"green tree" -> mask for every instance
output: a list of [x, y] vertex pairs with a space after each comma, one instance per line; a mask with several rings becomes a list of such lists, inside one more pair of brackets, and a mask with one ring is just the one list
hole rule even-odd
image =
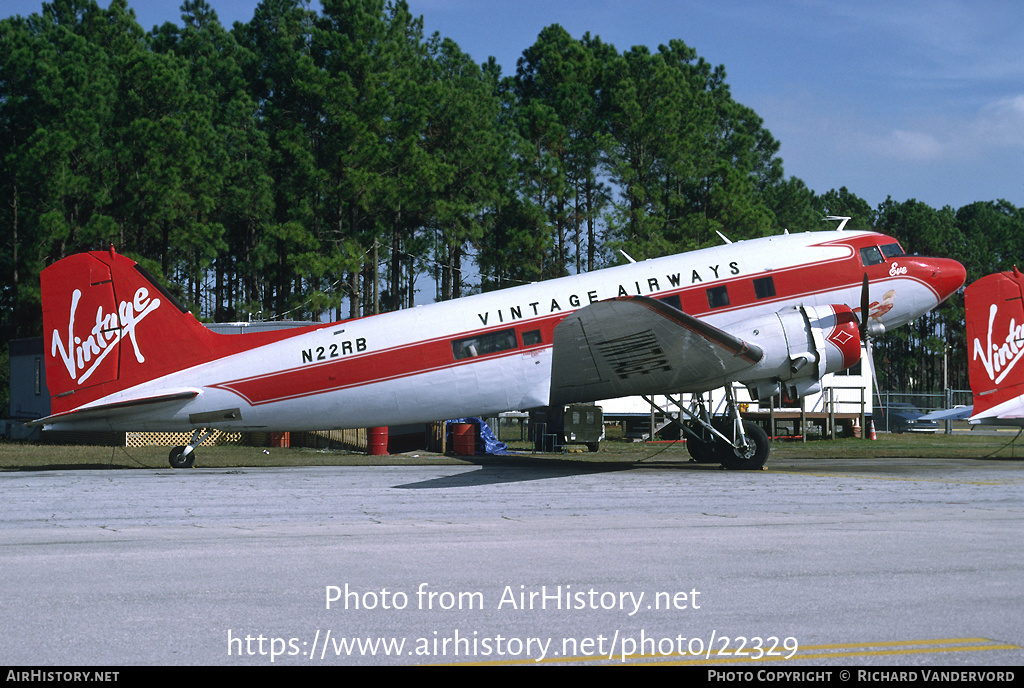
[[819, 206], [819, 198], [806, 185], [803, 181], [795, 177], [791, 177], [768, 186], [764, 189], [763, 196], [764, 202], [773, 215], [776, 230], [786, 230], [793, 233], [820, 230], [824, 228], [822, 220], [825, 215]]
[[325, 139], [321, 167], [329, 200], [327, 216], [334, 233], [361, 262], [350, 271], [350, 315], [381, 311], [378, 268], [383, 252], [390, 254], [383, 308], [390, 310], [403, 306], [413, 286], [415, 266], [409, 258], [416, 250], [416, 232], [429, 198], [439, 184], [425, 141], [429, 107], [429, 60], [420, 20], [411, 15], [405, 2], [384, 2], [380, 0], [334, 0], [324, 3], [324, 15], [317, 25], [318, 55], [325, 73]]
[[[167, 23], [153, 32], [153, 51], [173, 56], [187, 68], [189, 127], [187, 133], [192, 150], [187, 181], [190, 204], [183, 223], [170, 238], [181, 259], [176, 278], [189, 283], [190, 300], [203, 306], [201, 311], [219, 321], [239, 318], [238, 304], [247, 299], [235, 286], [237, 273], [246, 269], [238, 257], [245, 256], [246, 238], [256, 224], [265, 224], [269, 217], [270, 180], [263, 172], [269, 156], [265, 138], [256, 125], [256, 105], [247, 88], [242, 67], [253, 59], [219, 22], [216, 14], [205, 0], [186, 0], [181, 7], [183, 27]], [[202, 289], [213, 271], [214, 289]]]
[[470, 245], [479, 247], [487, 227], [488, 213], [497, 203], [508, 155], [498, 130], [501, 112], [499, 99], [481, 68], [452, 41], [435, 36], [431, 48], [430, 108], [424, 144], [431, 157], [436, 188], [425, 208], [423, 220], [436, 241], [436, 261], [442, 266], [439, 296], [443, 300], [462, 294], [461, 264], [465, 252]]
[[618, 189], [609, 220], [612, 248], [624, 247], [636, 260], [673, 252], [672, 243], [666, 233], [670, 219], [669, 206], [677, 206], [678, 180], [693, 178], [693, 159], [683, 154], [686, 143], [699, 126], [701, 111], [681, 74], [670, 68], [662, 54], [651, 54], [647, 47], [637, 46], [618, 57], [608, 69], [606, 84], [609, 102], [607, 122], [606, 168], [612, 183]]
[[865, 200], [852, 193], [844, 186], [837, 190], [833, 189], [818, 197], [817, 206], [822, 216], [850, 217], [847, 228], [856, 229], [869, 229], [874, 228], [878, 220], [878, 211], [874, 210]]
[[606, 149], [608, 174], [620, 192], [609, 220], [610, 247], [627, 246], [633, 256], [644, 257], [697, 248], [719, 241], [714, 233], [723, 232], [733, 239], [765, 235], [773, 228], [772, 193], [783, 178], [781, 161], [776, 156], [779, 146], [756, 113], [732, 100], [722, 67], [713, 68], [682, 41], [675, 40], [652, 54], [644, 47], [635, 47], [621, 56], [607, 72], [609, 140]]
[[976, 202], [958, 209], [955, 214], [955, 223], [963, 239], [961, 243], [947, 248], [957, 252], [952, 255], [968, 267], [968, 284], [988, 274], [1011, 269], [1015, 266], [1024, 266], [1024, 211], [1003, 200], [993, 202]]
[[536, 42], [524, 52], [518, 63], [512, 90], [519, 103], [520, 136], [530, 144], [530, 156], [523, 161], [533, 169], [531, 193], [536, 205], [545, 211], [553, 237], [554, 253], [552, 259], [554, 275], [565, 274], [569, 262], [574, 260], [576, 272], [593, 269], [597, 252], [596, 223], [607, 197], [599, 178], [605, 100], [602, 85], [606, 63], [614, 57], [614, 49], [587, 34], [580, 40], [573, 39], [560, 25], [552, 25], [542, 30]]
[[18, 336], [39, 330], [38, 272], [50, 261], [86, 248], [97, 248], [119, 237], [119, 221], [112, 197], [116, 179], [112, 163], [112, 140], [121, 128], [116, 116], [120, 77], [114, 55], [137, 54], [145, 49], [145, 37], [121, 0], [114, 0], [106, 11], [90, 0], [59, 0], [42, 6], [42, 13], [0, 21], [0, 90], [0, 121], [5, 173], [2, 180], [3, 210], [9, 229], [7, 266], [10, 286], [6, 293], [13, 315], [12, 328]]
[[[264, 0], [256, 9], [253, 19], [247, 25], [236, 24], [232, 33], [251, 59], [243, 61], [243, 70], [256, 108], [255, 116], [266, 142], [267, 160], [264, 171], [273, 192], [270, 214], [265, 221], [261, 213], [267, 206], [262, 186], [243, 229], [247, 231], [240, 263], [244, 266], [243, 289], [249, 301], [244, 310], [266, 316], [304, 317], [317, 309], [310, 301], [338, 250], [332, 248], [322, 253], [324, 229], [325, 189], [319, 162], [325, 145], [324, 88], [321, 71], [314, 58], [314, 23], [317, 16], [298, 0]], [[258, 170], [249, 170], [247, 176], [251, 179]], [[263, 145], [255, 135], [248, 140]]]
[[496, 128], [497, 146], [503, 152], [495, 178], [497, 186], [494, 204], [485, 214], [485, 232], [478, 241], [476, 261], [481, 273], [481, 289], [486, 291], [533, 282], [552, 272], [547, 266], [554, 244], [543, 206], [535, 202], [535, 196], [527, 192], [534, 178], [533, 145], [522, 136], [518, 124], [520, 101], [516, 98], [514, 78], [502, 78], [500, 66], [491, 58], [483, 67], [483, 79], [498, 109]]

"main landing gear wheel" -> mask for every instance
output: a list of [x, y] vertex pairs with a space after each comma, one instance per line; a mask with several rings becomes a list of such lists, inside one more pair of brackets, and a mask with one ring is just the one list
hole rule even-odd
[[[726, 386], [726, 393], [729, 409], [726, 415], [712, 418], [707, 412], [703, 399], [698, 394], [690, 409], [676, 403], [680, 410], [689, 418], [689, 422], [679, 426], [687, 432], [686, 448], [692, 459], [698, 463], [718, 463], [729, 470], [759, 470], [763, 468], [770, 453], [770, 438], [765, 430], [752, 421], [742, 421], [741, 427], [734, 424], [741, 421], [740, 411], [731, 386]], [[645, 395], [646, 400], [655, 408], [666, 413]]]
[[686, 447], [689, 454], [696, 463], [717, 463], [713, 450], [714, 444], [710, 442], [690, 437], [686, 440]]
[[766, 431], [757, 424], [750, 421], [743, 421], [743, 429], [745, 437], [745, 447], [740, 449], [727, 445], [722, 442], [718, 443], [718, 457], [723, 467], [730, 470], [760, 470], [766, 462], [770, 451], [770, 442]]
[[169, 458], [169, 463], [172, 468], [190, 468], [194, 465], [195, 457], [194, 452], [185, 453], [187, 447], [181, 446], [177, 446], [170, 451]]
[[[686, 446], [688, 453], [696, 463], [722, 463], [719, 456], [720, 446], [721, 444], [726, 452], [731, 449], [707, 430], [701, 427], [699, 423], [693, 422], [690, 428], [693, 433], [700, 436], [691, 435], [687, 437]], [[724, 428], [728, 423], [715, 418], [712, 423], [715, 428], [721, 432], [725, 432]]]

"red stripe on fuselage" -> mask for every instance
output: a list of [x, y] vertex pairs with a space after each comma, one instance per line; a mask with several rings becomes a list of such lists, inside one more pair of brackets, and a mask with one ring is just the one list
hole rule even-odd
[[[291, 368], [270, 373], [223, 382], [211, 386], [233, 392], [254, 406], [315, 395], [469, 365], [477, 362], [550, 348], [555, 326], [572, 311], [568, 311], [452, 334], [448, 336]], [[851, 288], [859, 289], [864, 272], [888, 278], [889, 262], [864, 268], [855, 250], [861, 245], [874, 245], [879, 237], [867, 235], [829, 242], [820, 245], [844, 245], [850, 249], [849, 254], [840, 258], [695, 284], [679, 289], [661, 291], [650, 295], [658, 299], [679, 295], [683, 311], [697, 317], [733, 312], [755, 306], [789, 303]], [[456, 361], [452, 349], [452, 340], [503, 330], [515, 328], [518, 348]], [[726, 286], [729, 292], [730, 305], [712, 309], [708, 305], [707, 288]], [[775, 283], [776, 296], [760, 299], [755, 298], [753, 280], [772, 275]], [[542, 344], [529, 347], [522, 347], [522, 332], [541, 330]], [[934, 292], [932, 285], [912, 275], [900, 275], [922, 283]]]
[[[367, 353], [212, 385], [212, 387], [227, 390], [239, 395], [253, 406], [314, 395], [468, 365], [476, 362], [536, 351], [550, 346], [519, 347], [497, 353], [454, 361], [451, 341], [462, 335], [411, 344]], [[529, 329], [538, 329], [534, 323]]]

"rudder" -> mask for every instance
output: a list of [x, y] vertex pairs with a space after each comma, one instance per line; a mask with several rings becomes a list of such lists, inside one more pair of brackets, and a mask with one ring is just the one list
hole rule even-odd
[[111, 251], [76, 254], [55, 263], [41, 272], [41, 281], [47, 385], [51, 398], [52, 413], [60, 413], [118, 391], [208, 359], [216, 336], [205, 328], [134, 261]]
[[977, 416], [1001, 403], [1024, 393], [1024, 318], [1024, 275], [1015, 268], [1012, 272], [1005, 272], [988, 275], [971, 284], [965, 291], [965, 313], [969, 363], [969, 377], [974, 400], [973, 414]]

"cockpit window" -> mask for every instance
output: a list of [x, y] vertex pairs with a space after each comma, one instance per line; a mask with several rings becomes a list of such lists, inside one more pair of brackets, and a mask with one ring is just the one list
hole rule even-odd
[[891, 243], [880, 247], [881, 252], [886, 259], [903, 256], [905, 255], [905, 253], [901, 246], [897, 243]]
[[881, 263], [885, 260], [881, 252], [877, 246], [871, 246], [860, 249], [862, 264], [865, 266], [873, 265]]

